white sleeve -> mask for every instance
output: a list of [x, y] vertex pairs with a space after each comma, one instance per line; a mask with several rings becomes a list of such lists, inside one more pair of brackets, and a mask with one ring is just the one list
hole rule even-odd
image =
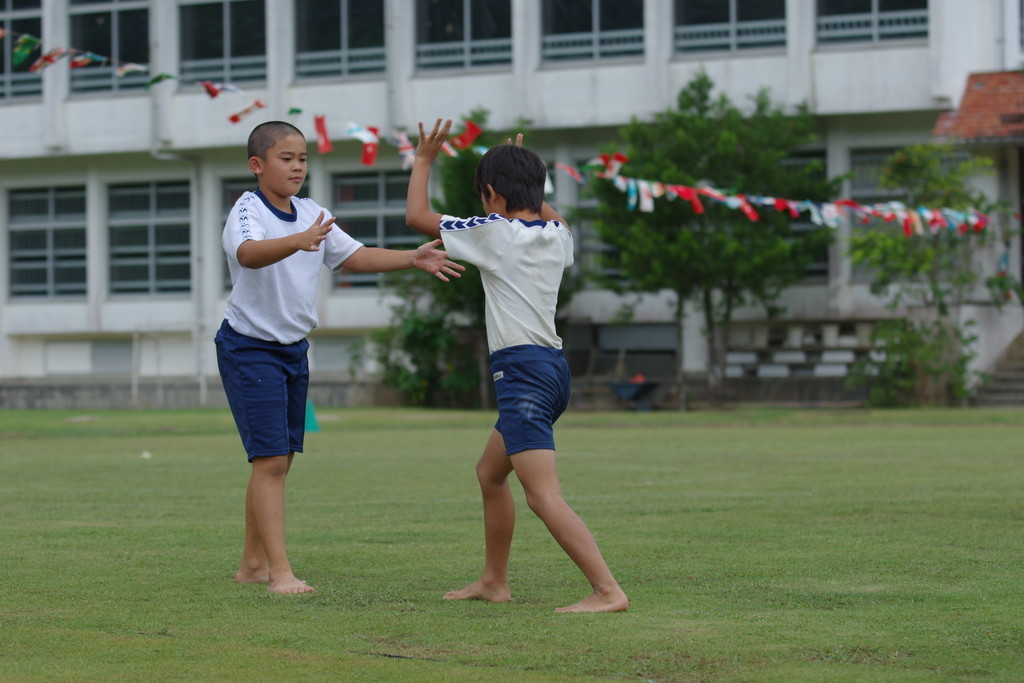
[[254, 194], [246, 192], [236, 202], [227, 217], [222, 237], [222, 245], [228, 258], [237, 263], [237, 250], [242, 243], [249, 240], [262, 240], [265, 235], [265, 227], [263, 223], [263, 213], [260, 209], [260, 200]]
[[500, 221], [507, 223], [502, 217], [494, 214], [487, 217], [460, 218], [448, 215], [443, 216], [440, 223], [440, 235], [450, 258], [467, 262], [483, 270], [493, 270], [498, 262], [498, 258], [512, 237], [512, 231], [508, 229], [504, 230], [493, 224]]
[[323, 245], [325, 250], [324, 261], [325, 265], [332, 270], [336, 270], [345, 261], [364, 245], [352, 237], [339, 227], [335, 225], [329, 233]]

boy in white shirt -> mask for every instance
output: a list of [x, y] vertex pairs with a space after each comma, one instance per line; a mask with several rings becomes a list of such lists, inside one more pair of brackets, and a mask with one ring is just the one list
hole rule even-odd
[[546, 166], [536, 153], [521, 147], [522, 134], [515, 143], [490, 148], [476, 168], [475, 189], [482, 200], [485, 216], [465, 219], [437, 214], [430, 209], [428, 194], [429, 170], [446, 140], [453, 122], [438, 119], [429, 135], [420, 123], [420, 135], [408, 190], [407, 225], [430, 237], [441, 238], [450, 257], [478, 266], [485, 291], [485, 320], [499, 417], [476, 468], [483, 498], [485, 535], [485, 563], [481, 579], [462, 589], [447, 593], [445, 599], [477, 599], [500, 602], [512, 599], [506, 574], [516, 513], [507, 476], [515, 471], [525, 491], [527, 502], [592, 585], [592, 594], [572, 605], [556, 609], [560, 612], [609, 612], [627, 610], [628, 600], [606, 564], [590, 531], [562, 497], [556, 470], [553, 425], [568, 405], [571, 378], [554, 325], [555, 306], [563, 270], [573, 264], [572, 238], [563, 218], [543, 200]]
[[246, 495], [244, 554], [235, 580], [244, 583], [267, 583], [270, 593], [305, 593], [315, 590], [294, 575], [285, 551], [285, 480], [295, 453], [302, 452], [308, 382], [307, 335], [318, 324], [315, 301], [320, 273], [324, 265], [334, 270], [344, 267], [357, 272], [383, 272], [418, 267], [446, 282], [449, 276], [459, 277], [464, 267], [447, 260], [445, 252], [436, 249], [439, 239], [407, 252], [363, 246], [334, 225], [336, 219], [310, 199], [295, 197], [307, 175], [306, 137], [296, 128], [285, 122], [273, 121], [257, 125], [248, 138], [249, 169], [257, 176], [258, 190], [241, 195], [227, 218], [222, 238], [232, 280], [224, 321], [215, 339], [222, 383], [252, 469]]

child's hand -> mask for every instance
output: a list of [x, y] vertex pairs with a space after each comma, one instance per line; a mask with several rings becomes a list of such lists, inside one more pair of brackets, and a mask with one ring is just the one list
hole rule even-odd
[[420, 246], [416, 250], [413, 262], [414, 266], [434, 275], [445, 282], [449, 282], [448, 276], [459, 278], [466, 267], [447, 259], [447, 253], [435, 248], [442, 242], [439, 238]]
[[452, 120], [446, 119], [442, 127], [442, 119], [438, 118], [431, 133], [427, 134], [424, 129], [422, 121], [419, 124], [420, 135], [415, 154], [417, 159], [424, 159], [431, 162], [435, 159], [446, 141], [452, 125]]
[[320, 245], [324, 241], [331, 230], [336, 220], [333, 216], [327, 221], [323, 223], [324, 212], [321, 210], [315, 222], [305, 231], [296, 235], [298, 241], [297, 244], [299, 250], [312, 252], [319, 251]]
[[[517, 147], [522, 147], [523, 136], [522, 132], [516, 135], [515, 146]], [[508, 138], [506, 144], [513, 144], [512, 138]]]

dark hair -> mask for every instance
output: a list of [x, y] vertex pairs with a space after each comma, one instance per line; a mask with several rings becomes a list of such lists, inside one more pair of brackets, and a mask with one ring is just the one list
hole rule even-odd
[[489, 149], [478, 162], [475, 173], [474, 185], [478, 196], [490, 196], [487, 189], [488, 184], [506, 200], [506, 211], [528, 210], [540, 213], [544, 199], [544, 189], [547, 170], [545, 164], [536, 153], [528, 149], [510, 144], [504, 144]]
[[270, 121], [257, 125], [249, 135], [247, 147], [247, 158], [258, 157], [266, 160], [266, 152], [281, 139], [290, 135], [296, 134], [304, 137], [302, 132], [292, 124], [281, 121]]

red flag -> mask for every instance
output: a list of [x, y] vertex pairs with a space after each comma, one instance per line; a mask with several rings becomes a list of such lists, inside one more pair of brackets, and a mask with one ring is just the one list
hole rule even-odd
[[740, 209], [749, 220], [754, 221], [759, 221], [759, 216], [752, 206], [745, 198], [743, 195], [737, 195], [737, 197], [740, 201]]
[[220, 89], [211, 81], [204, 81], [200, 83], [204, 88], [211, 98], [215, 98], [220, 93]]
[[245, 116], [246, 116], [256, 109], [267, 107], [261, 100], [257, 99], [249, 106], [229, 116], [228, 119], [233, 123], [238, 123]]
[[913, 236], [914, 233], [911, 219], [909, 215], [904, 217], [902, 226], [905, 236], [909, 237]]
[[317, 137], [318, 152], [321, 154], [326, 154], [332, 151], [333, 147], [326, 128], [325, 119], [325, 115], [315, 115], [314, 120]]
[[689, 186], [675, 185], [673, 188], [681, 198], [688, 200], [691, 204], [693, 211], [697, 214], [704, 214], [704, 208], [695, 189]]
[[471, 120], [466, 119], [464, 132], [452, 139], [451, 144], [458, 149], [465, 149], [481, 134], [482, 130]]
[[561, 163], [556, 162], [554, 165], [556, 169], [563, 171], [572, 177], [576, 182], [581, 184], [584, 182], [584, 178], [577, 168]]
[[379, 148], [379, 129], [375, 127], [366, 126], [366, 130], [372, 133], [376, 140], [372, 142], [364, 142], [361, 163], [368, 166], [374, 165]]

